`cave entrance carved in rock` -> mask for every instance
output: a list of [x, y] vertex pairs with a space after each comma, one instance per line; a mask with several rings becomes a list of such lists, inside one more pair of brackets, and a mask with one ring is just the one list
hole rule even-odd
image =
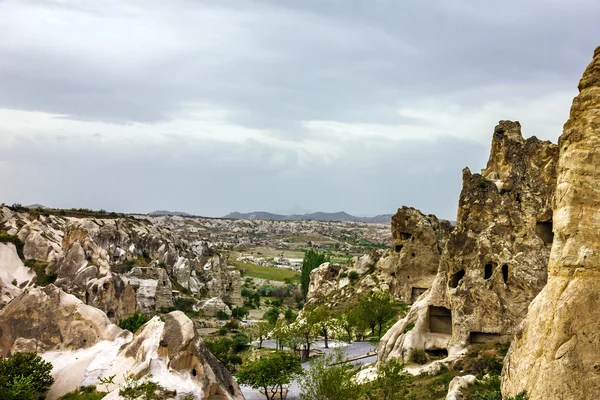
[[444, 307], [429, 306], [428, 312], [429, 316], [429, 330], [431, 333], [435, 333], [452, 334], [452, 315], [451, 310]]
[[428, 290], [427, 288], [423, 288], [413, 287], [411, 293], [411, 303], [413, 303], [424, 293]]

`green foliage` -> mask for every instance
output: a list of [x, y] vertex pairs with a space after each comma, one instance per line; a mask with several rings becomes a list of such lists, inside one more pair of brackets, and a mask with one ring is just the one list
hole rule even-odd
[[344, 278], [348, 277], [348, 273], [344, 271], [342, 272], [341, 272], [339, 276], [340, 278]]
[[357, 271], [353, 270], [351, 270], [348, 275], [349, 279], [352, 281], [354, 281], [358, 279], [359, 277], [359, 275]]
[[96, 391], [96, 386], [85, 386], [79, 388], [76, 390], [68, 393], [61, 397], [60, 400], [99, 400], [105, 397], [107, 393], [103, 392]]
[[216, 317], [220, 320], [228, 320], [230, 317], [227, 313], [221, 310], [218, 310], [216, 314]]
[[268, 356], [262, 357], [255, 361], [250, 362], [237, 373], [238, 383], [248, 385], [255, 389], [262, 389], [267, 400], [274, 399], [278, 392], [282, 393], [284, 385], [289, 384], [292, 379], [302, 374], [303, 370], [299, 359], [295, 354], [285, 351], [277, 351]]
[[0, 231], [0, 243], [11, 243], [15, 245], [19, 258], [24, 259], [23, 249], [24, 245], [22, 241], [20, 240], [18, 236], [14, 235], [10, 235], [6, 232]]
[[242, 274], [246, 276], [269, 280], [280, 281], [282, 282], [288, 279], [295, 282], [298, 282], [300, 275], [299, 273], [290, 269], [265, 266], [259, 266], [254, 264], [237, 261], [232, 261], [232, 263]]
[[265, 284], [258, 287], [258, 292], [260, 296], [266, 297], [270, 297], [274, 295], [274, 293], [277, 289], [277, 287], [273, 285], [269, 285]]
[[236, 307], [232, 309], [232, 316], [236, 318], [241, 319], [245, 317], [248, 313], [249, 312], [248, 308], [244, 307]]
[[309, 369], [301, 379], [300, 382], [301, 391], [300, 396], [302, 400], [326, 399], [329, 400], [346, 400], [354, 398], [359, 390], [358, 384], [352, 379], [354, 375], [354, 370], [352, 364], [347, 363], [343, 363], [344, 358], [344, 354], [342, 350], [338, 348], [328, 355], [311, 359]]
[[412, 330], [413, 328], [414, 330], [415, 324], [413, 323], [409, 323], [411, 324], [408, 324], [405, 328], [403, 332], [406, 333]]
[[264, 319], [268, 321], [271, 325], [275, 325], [279, 316], [282, 312], [279, 308], [275, 307], [272, 307], [264, 313], [263, 318]]
[[118, 320], [118, 326], [122, 329], [128, 330], [133, 333], [137, 332], [139, 328], [150, 320], [150, 318], [140, 312], [136, 310], [131, 316], [124, 318]]
[[[374, 335], [376, 332], [378, 340], [381, 336], [383, 328], [387, 323], [396, 317], [399, 311], [399, 307], [393, 300], [389, 293], [376, 292], [368, 296], [361, 298], [358, 305], [359, 318], [361, 323], [369, 327]], [[400, 308], [406, 308], [401, 303]], [[378, 328], [377, 332], [374, 331], [377, 326]]]
[[477, 400], [502, 400], [502, 395], [500, 390], [501, 382], [499, 375], [487, 375], [482, 379], [477, 381], [471, 386], [470, 391], [472, 394], [472, 399]]
[[233, 334], [232, 340], [233, 342], [231, 348], [234, 353], [238, 353], [243, 351], [248, 348], [250, 341], [248, 337], [245, 333], [240, 333]]
[[39, 286], [45, 286], [53, 283], [56, 281], [58, 274], [55, 272], [46, 273], [46, 268], [49, 263], [41, 261], [30, 259], [23, 262], [26, 266], [34, 270], [36, 274], [36, 284]]
[[425, 350], [423, 349], [415, 349], [417, 348], [413, 349], [412, 348], [409, 358], [410, 361], [417, 364], [424, 364], [428, 362], [429, 358]]
[[285, 318], [288, 322], [292, 322], [295, 321], [298, 315], [298, 314], [293, 311], [293, 310], [289, 308], [285, 310], [284, 314]]
[[32, 400], [43, 399], [54, 380], [51, 375], [52, 365], [34, 353], [24, 353], [16, 353], [9, 357], [0, 361], [0, 398], [4, 400]]
[[411, 376], [403, 370], [404, 366], [393, 359], [385, 363], [381, 363], [378, 368], [378, 374], [376, 379], [363, 386], [363, 393], [366, 400], [375, 400], [384, 399], [388, 400], [397, 399], [407, 399], [409, 394], [408, 385], [411, 381]]
[[218, 335], [223, 336], [227, 335], [228, 330], [226, 329], [228, 328], [222, 327], [217, 331], [218, 333]]
[[147, 400], [164, 400], [169, 399], [175, 396], [177, 392], [173, 391], [167, 390], [151, 380], [152, 375], [148, 374], [144, 380], [140, 381], [131, 376], [127, 377], [123, 386], [119, 391], [119, 395], [128, 400], [136, 400], [140, 398]]
[[305, 299], [308, 292], [308, 288], [310, 281], [310, 272], [317, 268], [323, 263], [329, 261], [330, 257], [325, 254], [311, 249], [305, 252], [301, 270], [301, 275], [300, 279], [303, 298]]

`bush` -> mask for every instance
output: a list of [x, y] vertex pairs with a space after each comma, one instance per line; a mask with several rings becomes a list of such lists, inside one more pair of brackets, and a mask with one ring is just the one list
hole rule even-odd
[[235, 354], [228, 357], [228, 359], [229, 363], [233, 365], [241, 365], [243, 362], [242, 358], [238, 355]]
[[258, 294], [261, 296], [265, 297], [269, 297], [273, 296], [277, 289], [277, 287], [273, 285], [265, 285], [267, 284], [259, 286], [258, 290]]
[[236, 353], [238, 353], [246, 349], [249, 345], [250, 341], [247, 335], [243, 333], [236, 333], [232, 338], [233, 342], [232, 346], [232, 350]]
[[424, 349], [412, 349], [412, 350], [409, 357], [410, 361], [417, 364], [422, 364], [420, 365], [427, 363], [429, 358], [427, 354]]
[[54, 381], [51, 375], [52, 365], [44, 360], [36, 354], [23, 352], [14, 354], [10, 357], [0, 361], [0, 398], [4, 400], [35, 400], [45, 398], [45, 394], [48, 390]]
[[311, 359], [309, 369], [300, 381], [301, 392], [300, 397], [302, 400], [325, 399], [354, 399], [360, 388], [354, 379], [354, 369], [352, 364], [343, 363], [344, 358], [344, 354], [342, 350], [337, 348], [330, 354], [322, 357], [318, 357]]
[[0, 243], [11, 243], [15, 245], [19, 258], [24, 259], [23, 249], [24, 245], [22, 241], [15, 235], [9, 235], [8, 233], [0, 231]]
[[136, 310], [133, 315], [123, 319], [119, 319], [118, 326], [122, 329], [128, 330], [133, 333], [137, 332], [139, 328], [150, 320], [150, 318], [140, 312]]
[[99, 400], [105, 397], [107, 393], [103, 392], [96, 391], [96, 386], [85, 386], [79, 388], [76, 390], [68, 393], [61, 397], [60, 400]]
[[223, 327], [218, 330], [218, 335], [223, 336], [227, 335], [228, 330], [226, 329], [228, 328]]
[[176, 395], [176, 391], [167, 390], [155, 382], [151, 381], [151, 375], [147, 376], [145, 380], [139, 381], [134, 378], [130, 375], [125, 381], [124, 386], [119, 391], [119, 395], [129, 400], [134, 400], [140, 398], [140, 397], [147, 400], [154, 399], [165, 399], [174, 397]]
[[293, 310], [288, 308], [284, 313], [285, 318], [288, 322], [292, 322], [295, 321], [298, 315], [297, 313], [293, 312]]
[[339, 276], [341, 277], [339, 278], [344, 278], [348, 277], [348, 273], [344, 271], [342, 272], [341, 272]]
[[357, 271], [353, 270], [349, 272], [348, 276], [351, 281], [354, 281], [358, 279], [359, 277], [359, 275]]
[[228, 330], [237, 330], [239, 327], [239, 325], [237, 321], [235, 320], [230, 320], [222, 327], [226, 328]]
[[239, 319], [243, 318], [247, 315], [249, 311], [248, 308], [244, 307], [236, 307], [232, 309], [232, 316]]
[[270, 324], [275, 325], [281, 313], [281, 312], [280, 308], [272, 307], [264, 313], [263, 318], [263, 319], [267, 320]]
[[216, 314], [216, 317], [220, 320], [228, 320], [230, 317], [227, 313], [221, 310], [218, 310]]
[[58, 274], [55, 272], [46, 273], [46, 268], [48, 264], [47, 262], [38, 261], [33, 259], [29, 259], [24, 262], [26, 266], [34, 270], [36, 275], [36, 284], [39, 286], [45, 286], [53, 283], [56, 281]]

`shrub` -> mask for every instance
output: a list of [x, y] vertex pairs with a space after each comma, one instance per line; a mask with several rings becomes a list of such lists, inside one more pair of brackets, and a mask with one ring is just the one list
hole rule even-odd
[[19, 258], [24, 259], [23, 249], [24, 245], [22, 241], [20, 240], [18, 236], [14, 235], [9, 235], [8, 233], [0, 231], [0, 243], [11, 243], [15, 245]]
[[237, 321], [235, 320], [231, 320], [226, 323], [225, 324], [223, 327], [229, 330], [237, 330], [239, 327], [239, 325]]
[[16, 353], [9, 357], [0, 361], [0, 398], [4, 400], [35, 400], [45, 398], [45, 394], [48, 390], [54, 381], [51, 375], [52, 365], [44, 360], [36, 354], [23, 352], [24, 353]]
[[128, 330], [133, 333], [137, 332], [139, 328], [150, 320], [150, 318], [140, 312], [136, 310], [132, 315], [126, 318], [119, 319], [118, 326], [122, 329]]
[[244, 318], [248, 313], [248, 308], [244, 307], [236, 307], [232, 309], [232, 316], [239, 319]]
[[348, 273], [344, 271], [340, 273], [340, 278], [344, 278], [348, 277]]
[[359, 277], [359, 275], [357, 271], [353, 270], [349, 272], [348, 276], [351, 281], [354, 281], [358, 279]]
[[235, 354], [228, 357], [228, 359], [229, 363], [233, 365], [241, 365], [243, 362], [242, 358], [238, 355]]
[[424, 349], [412, 349], [412, 350], [409, 357], [410, 361], [417, 364], [423, 364], [427, 363], [428, 360], [428, 356]]
[[238, 353], [246, 349], [249, 345], [250, 341], [247, 335], [243, 333], [236, 333], [232, 338], [233, 342], [232, 346], [232, 350], [236, 353]]
[[228, 331], [227, 328], [223, 327], [218, 330], [218, 334], [221, 336], [225, 336], [226, 335]]
[[220, 320], [228, 320], [230, 317], [227, 313], [221, 310], [218, 310], [216, 314], [216, 317]]
[[258, 293], [260, 296], [267, 297], [273, 296], [275, 292], [277, 289], [277, 287], [273, 285], [267, 285], [265, 284], [258, 287]]
[[310, 360], [310, 368], [301, 379], [300, 386], [302, 391], [299, 397], [303, 400], [324, 399], [351, 399], [356, 398], [356, 395], [360, 388], [354, 379], [354, 369], [352, 364], [343, 363], [344, 358], [344, 354], [342, 350], [337, 347], [331, 354], [321, 357], [317, 357]]
[[152, 376], [148, 375], [145, 380], [139, 381], [134, 378], [131, 375], [125, 379], [124, 386], [119, 391], [119, 395], [129, 400], [139, 399], [140, 397], [146, 400], [157, 399], [165, 399], [174, 397], [176, 395], [176, 391], [167, 390], [157, 383], [150, 380]]
[[58, 274], [55, 272], [46, 273], [46, 268], [48, 264], [47, 262], [39, 261], [33, 259], [29, 259], [24, 262], [26, 266], [34, 270], [36, 275], [36, 284], [39, 286], [45, 286], [55, 282], [57, 278]]
[[103, 392], [96, 391], [96, 386], [85, 386], [79, 388], [76, 390], [68, 393], [61, 397], [60, 400], [99, 400], [105, 397], [107, 393]]

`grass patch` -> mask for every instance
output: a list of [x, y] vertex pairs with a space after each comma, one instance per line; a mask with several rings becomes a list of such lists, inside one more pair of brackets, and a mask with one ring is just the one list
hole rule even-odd
[[15, 235], [10, 235], [6, 232], [4, 232], [0, 231], [0, 243], [12, 243], [15, 245], [17, 252], [18, 256], [22, 259], [24, 259], [25, 258], [23, 252], [24, 243]]
[[278, 281], [285, 281], [287, 278], [293, 282], [300, 282], [300, 273], [289, 269], [283, 268], [260, 266], [254, 264], [237, 261], [235, 261], [231, 264], [245, 276]]
[[45, 286], [54, 283], [56, 280], [58, 275], [57, 272], [53, 272], [47, 273], [46, 268], [49, 263], [32, 259], [31, 259], [24, 261], [24, 265], [34, 270], [36, 275], [36, 284], [39, 286]]
[[105, 397], [107, 393], [105, 392], [100, 392], [96, 390], [96, 386], [84, 386], [86, 387], [81, 387], [74, 391], [67, 393], [58, 400], [99, 400]]

